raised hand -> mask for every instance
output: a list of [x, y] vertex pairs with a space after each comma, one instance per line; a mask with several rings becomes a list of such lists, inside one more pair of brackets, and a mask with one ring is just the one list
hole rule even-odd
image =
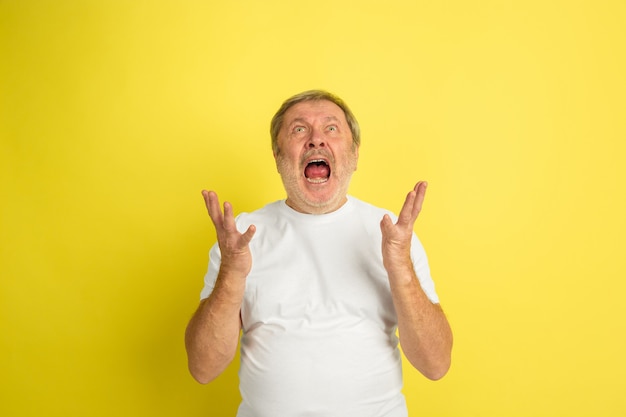
[[381, 221], [383, 262], [385, 267], [388, 271], [395, 268], [403, 268], [410, 265], [410, 248], [414, 224], [421, 210], [426, 190], [428, 184], [424, 181], [420, 181], [415, 185], [414, 189], [408, 193], [398, 217], [398, 221], [394, 224], [389, 215], [385, 215]]
[[249, 243], [254, 235], [256, 230], [255, 225], [250, 225], [244, 233], [240, 233], [236, 227], [232, 205], [228, 202], [224, 202], [224, 211], [222, 212], [217, 194], [212, 191], [203, 190], [202, 193], [209, 215], [214, 225], [222, 258], [221, 263], [221, 269], [223, 272], [240, 274], [243, 277], [247, 276], [250, 271], [252, 264], [252, 259], [249, 247]]

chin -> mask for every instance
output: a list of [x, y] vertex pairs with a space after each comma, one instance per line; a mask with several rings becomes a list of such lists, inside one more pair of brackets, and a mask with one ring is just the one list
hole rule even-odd
[[305, 198], [301, 200], [299, 206], [302, 212], [306, 212], [312, 214], [323, 214], [331, 212], [336, 210], [342, 206], [345, 203], [346, 197], [345, 195], [335, 195], [325, 198]]
[[315, 184], [310, 182], [304, 177], [298, 178], [294, 176], [283, 175], [282, 178], [285, 189], [287, 193], [287, 203], [290, 207], [299, 212], [311, 214], [322, 214], [331, 212], [336, 210], [344, 204], [347, 198], [347, 185], [348, 181], [344, 184], [337, 182], [337, 178], [329, 178], [327, 182]]

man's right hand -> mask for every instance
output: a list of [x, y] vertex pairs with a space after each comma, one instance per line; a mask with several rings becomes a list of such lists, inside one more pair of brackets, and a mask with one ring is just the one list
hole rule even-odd
[[240, 309], [245, 288], [245, 280], [251, 269], [253, 259], [248, 246], [256, 230], [254, 225], [249, 226], [245, 233], [240, 233], [236, 227], [232, 206], [225, 201], [223, 213], [216, 192], [203, 190], [202, 192], [209, 215], [215, 227], [218, 243], [221, 253], [221, 263], [213, 290], [209, 297], [201, 301], [186, 329], [185, 340], [189, 369], [194, 378], [201, 383], [208, 383], [224, 371], [236, 354], [241, 327]]
[[254, 235], [256, 230], [255, 225], [250, 225], [244, 233], [241, 233], [237, 230], [232, 206], [229, 202], [224, 202], [224, 211], [222, 212], [217, 194], [213, 191], [202, 190], [202, 192], [209, 215], [214, 225], [221, 254], [221, 264], [220, 268], [221, 272], [246, 277], [250, 271], [252, 264], [252, 258], [249, 247], [249, 243]]

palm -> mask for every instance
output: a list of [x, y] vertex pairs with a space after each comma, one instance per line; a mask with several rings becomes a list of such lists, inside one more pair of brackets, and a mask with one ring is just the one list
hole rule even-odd
[[387, 268], [391, 267], [399, 262], [410, 259], [410, 246], [415, 222], [421, 210], [427, 186], [426, 182], [421, 181], [416, 184], [414, 188], [407, 196], [398, 217], [398, 221], [394, 224], [387, 214], [381, 222], [383, 260]]
[[232, 269], [233, 270], [247, 275], [251, 268], [252, 260], [249, 248], [249, 243], [255, 232], [255, 226], [251, 225], [244, 233], [240, 233], [236, 227], [232, 205], [226, 201], [224, 204], [224, 211], [222, 212], [216, 192], [203, 190], [202, 192], [209, 215], [214, 225], [216, 231], [218, 243], [222, 257], [222, 265]]

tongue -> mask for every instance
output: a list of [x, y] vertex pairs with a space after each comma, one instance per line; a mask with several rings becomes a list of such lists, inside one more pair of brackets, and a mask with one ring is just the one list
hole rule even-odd
[[324, 164], [309, 164], [305, 169], [305, 177], [312, 179], [316, 179], [327, 178], [329, 175], [329, 167]]

